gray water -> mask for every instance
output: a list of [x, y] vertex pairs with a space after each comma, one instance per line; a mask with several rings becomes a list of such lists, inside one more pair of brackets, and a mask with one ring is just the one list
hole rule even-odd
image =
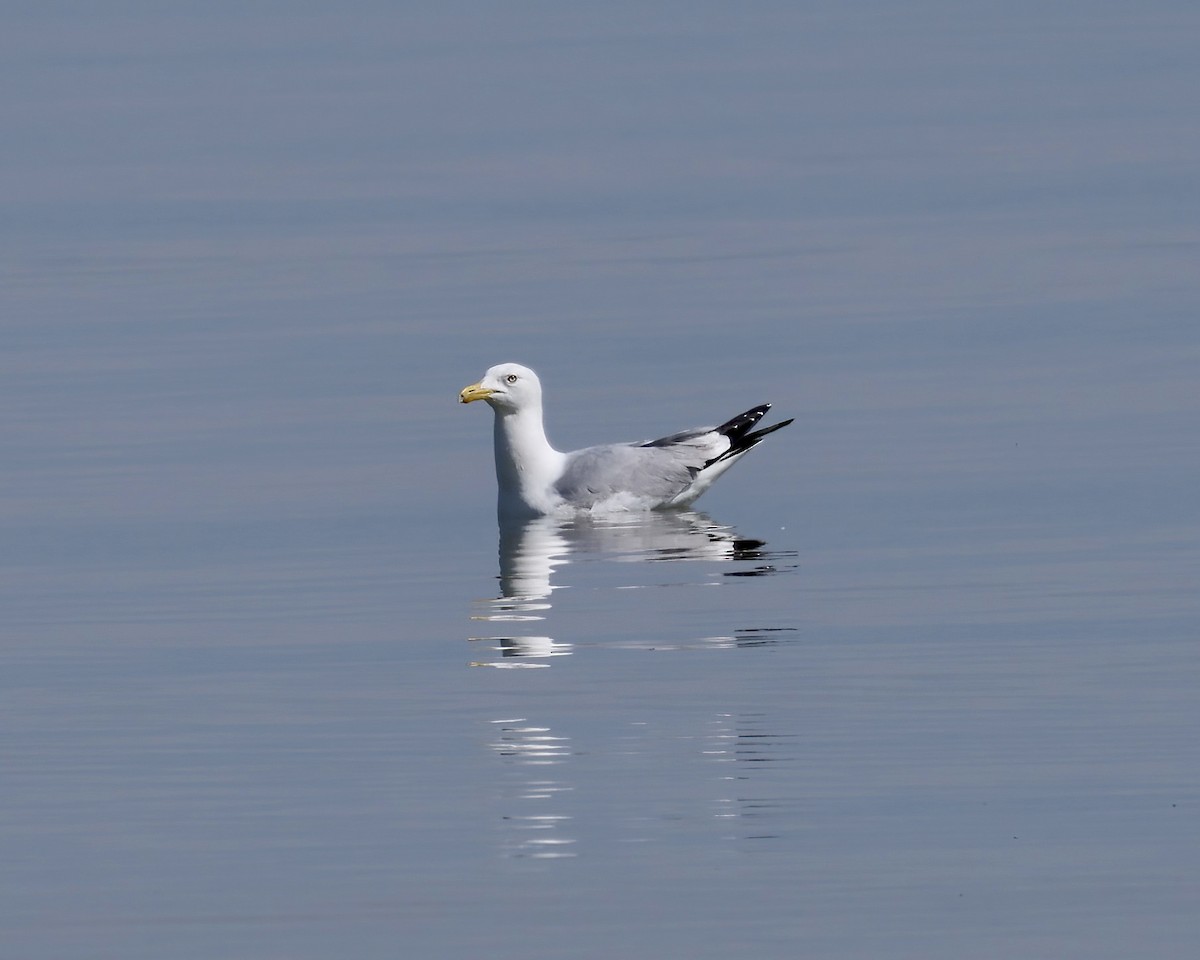
[[[16, 4], [4, 16], [0, 487], [0, 954], [7, 958], [649, 957], [1184, 957], [1200, 949], [1200, 624], [1199, 309], [1200, 115], [1194, 3], [461, 5], [438, 11], [393, 4]], [[772, 417], [794, 417], [685, 514], [496, 528], [489, 410], [456, 405], [457, 391], [503, 359], [529, 363], [543, 376], [550, 438], [563, 448], [660, 435], [773, 401]]]

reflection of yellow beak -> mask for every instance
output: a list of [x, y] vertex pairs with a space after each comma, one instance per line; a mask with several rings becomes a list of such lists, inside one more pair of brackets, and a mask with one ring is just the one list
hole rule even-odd
[[485, 399], [491, 395], [494, 391], [483, 386], [481, 382], [465, 387], [460, 393], [460, 402], [466, 404], [478, 400]]

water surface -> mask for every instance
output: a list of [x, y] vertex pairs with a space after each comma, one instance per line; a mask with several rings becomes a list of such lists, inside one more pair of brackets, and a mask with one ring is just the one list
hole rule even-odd
[[[0, 230], [5, 309], [0, 367], [0, 544], [2, 953], [18, 958], [437, 957], [1185, 957], [1197, 948], [1199, 576], [1196, 222], [1200, 152], [1194, 7], [1165, 0], [1147, 5], [864, 5], [554, 9], [536, 4], [417, 13], [383, 5], [18, 6], [0, 34], [9, 77]], [[457, 405], [460, 387], [504, 359], [529, 363], [545, 383], [549, 437], [563, 448], [665, 435], [766, 401], [795, 418], [683, 514], [496, 527], [488, 411]]]

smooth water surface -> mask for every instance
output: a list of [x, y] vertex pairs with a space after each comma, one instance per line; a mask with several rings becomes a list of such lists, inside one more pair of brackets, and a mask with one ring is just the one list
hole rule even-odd
[[[17, 4], [0, 34], [7, 78], [0, 226], [4, 307], [0, 322], [0, 752], [0, 954], [22, 960], [387, 957], [1183, 957], [1200, 947], [1200, 601], [1200, 395], [1197, 391], [1200, 122], [1194, 5], [1060, 4], [458, 6], [437, 13], [382, 4]], [[565, 449], [719, 422], [758, 401], [797, 421], [762, 444], [687, 513], [496, 525], [489, 410], [455, 403], [459, 389], [505, 359], [540, 371], [551, 439]]]

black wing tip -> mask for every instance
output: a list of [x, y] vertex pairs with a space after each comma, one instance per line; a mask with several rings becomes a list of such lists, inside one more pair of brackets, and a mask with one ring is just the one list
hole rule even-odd
[[750, 433], [751, 429], [760, 421], [771, 408], [771, 403], [764, 403], [747, 410], [726, 422], [716, 429], [717, 432], [728, 437], [735, 446], [741, 441], [756, 437], [760, 437], [794, 422], [793, 417], [760, 431]]
[[746, 410], [717, 427], [715, 432], [726, 436], [733, 440], [746, 434], [754, 425], [758, 423], [771, 407], [770, 403], [765, 403]]
[[746, 435], [743, 439], [745, 441], [750, 441], [750, 444], [756, 443], [769, 434], [774, 432], [794, 422], [794, 418], [789, 418], [780, 422]]
[[732, 419], [716, 430], [726, 436], [730, 443], [729, 449], [705, 465], [738, 456], [755, 446], [768, 435], [794, 422], [793, 417], [751, 433], [752, 428], [758, 423], [770, 408], [772, 404], [766, 403], [750, 409]]

